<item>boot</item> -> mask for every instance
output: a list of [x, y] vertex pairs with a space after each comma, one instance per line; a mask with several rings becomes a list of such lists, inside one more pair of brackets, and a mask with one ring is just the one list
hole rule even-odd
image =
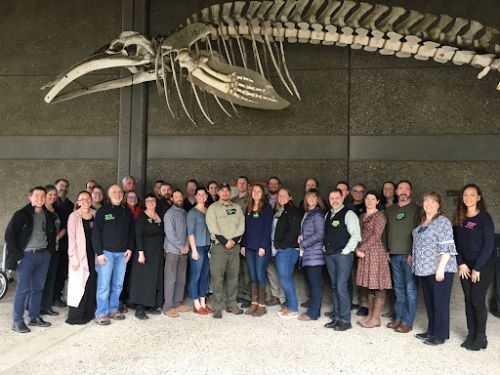
[[368, 314], [365, 319], [364, 319], [357, 321], [358, 324], [362, 326], [370, 320], [371, 318], [374, 306], [375, 296], [371, 294], [369, 294], [368, 297]]
[[374, 298], [374, 303], [372, 312], [371, 316], [369, 320], [361, 324], [364, 328], [369, 328], [380, 327], [381, 323], [380, 316], [384, 306], [385, 300], [385, 299], [378, 298]]
[[267, 313], [265, 300], [266, 298], [266, 288], [262, 286], [259, 286], [259, 292], [258, 305], [257, 309], [252, 315], [252, 316], [257, 317], [259, 317]]
[[470, 330], [469, 329], [468, 334], [465, 340], [461, 345], [461, 347], [465, 348], [469, 348], [470, 345], [475, 341], [476, 335], [474, 330]]
[[488, 342], [485, 334], [478, 334], [475, 339], [470, 346], [467, 347], [468, 350], [477, 351], [478, 351], [481, 349], [486, 349]]
[[245, 312], [246, 315], [251, 315], [257, 310], [258, 304], [258, 288], [257, 284], [253, 283], [250, 284], [251, 288], [251, 297], [252, 299], [250, 308], [248, 308]]

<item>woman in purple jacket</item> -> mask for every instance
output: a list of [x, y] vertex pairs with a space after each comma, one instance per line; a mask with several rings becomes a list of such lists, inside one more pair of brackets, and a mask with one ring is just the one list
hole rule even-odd
[[323, 264], [325, 264], [323, 248], [324, 226], [323, 204], [317, 189], [311, 189], [306, 194], [304, 201], [304, 207], [305, 215], [302, 221], [301, 232], [299, 239], [300, 248], [303, 253], [302, 264], [310, 289], [310, 294], [309, 307], [307, 312], [300, 315], [299, 320], [306, 321], [319, 319], [320, 313], [323, 290], [322, 273]]
[[245, 256], [249, 270], [251, 282], [252, 303], [250, 308], [245, 311], [245, 314], [260, 317], [266, 313], [265, 294], [266, 296], [266, 273], [271, 255], [271, 232], [273, 220], [273, 208], [267, 203], [263, 186], [259, 184], [254, 184], [251, 189], [250, 200], [245, 215], [245, 231], [242, 241], [241, 254]]

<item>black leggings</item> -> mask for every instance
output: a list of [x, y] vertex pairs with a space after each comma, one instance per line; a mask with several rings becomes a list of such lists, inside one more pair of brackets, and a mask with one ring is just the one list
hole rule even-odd
[[[472, 283], [470, 279], [460, 279], [464, 293], [465, 301], [465, 308], [468, 330], [472, 332], [476, 335], [485, 335], [487, 318], [486, 297], [487, 290], [493, 279], [494, 273], [494, 258], [492, 257], [483, 267], [480, 273], [480, 282]], [[473, 265], [467, 264], [472, 273]]]

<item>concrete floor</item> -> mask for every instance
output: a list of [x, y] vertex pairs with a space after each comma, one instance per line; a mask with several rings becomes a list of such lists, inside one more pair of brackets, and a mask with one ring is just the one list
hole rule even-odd
[[[303, 322], [296, 320], [283, 320], [276, 315], [278, 307], [268, 308], [268, 314], [261, 318], [224, 314], [222, 321], [208, 316], [201, 316], [188, 312], [175, 319], [159, 316], [150, 316], [150, 320], [140, 321], [129, 312], [126, 320], [102, 327], [90, 322], [87, 326], [70, 326], [65, 323], [66, 309], [56, 309], [63, 314], [55, 318], [47, 318], [53, 325], [48, 328], [34, 328], [30, 334], [18, 334], [10, 330], [11, 322], [13, 290], [10, 290], [5, 299], [0, 302], [0, 334], [1, 340], [0, 373], [19, 374], [169, 374], [181, 372], [192, 374], [313, 374], [417, 374], [498, 374], [500, 366], [500, 319], [489, 314], [488, 327], [489, 348], [478, 352], [471, 352], [459, 347], [466, 333], [463, 309], [452, 308], [451, 337], [443, 346], [430, 347], [415, 338], [413, 334], [424, 331], [427, 322], [422, 302], [417, 315], [414, 331], [408, 334], [400, 334], [384, 327], [389, 319], [384, 319], [382, 328], [364, 329], [355, 324], [348, 332], [337, 332], [322, 327], [328, 320], [325, 316], [314, 322]], [[323, 310], [328, 311], [330, 306], [324, 305]]]

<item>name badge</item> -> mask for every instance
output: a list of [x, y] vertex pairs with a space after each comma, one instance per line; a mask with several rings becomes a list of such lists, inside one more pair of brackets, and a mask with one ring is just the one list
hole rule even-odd
[[113, 220], [115, 219], [113, 215], [114, 214], [106, 214], [104, 217], [104, 218], [106, 221]]
[[153, 219], [149, 218], [146, 220], [150, 223], [153, 223]]
[[469, 221], [469, 222], [466, 223], [465, 228], [471, 230], [473, 230], [477, 224], [477, 223]]
[[260, 216], [261, 215], [257, 212], [256, 212], [252, 214], [253, 218], [258, 219]]
[[396, 218], [397, 221], [404, 220], [405, 218], [405, 213], [397, 213]]
[[340, 221], [338, 220], [333, 220], [331, 224], [332, 226], [332, 227], [336, 228], [340, 226]]
[[230, 209], [226, 209], [226, 213], [228, 216], [233, 215], [236, 213], [236, 209], [232, 208]]

